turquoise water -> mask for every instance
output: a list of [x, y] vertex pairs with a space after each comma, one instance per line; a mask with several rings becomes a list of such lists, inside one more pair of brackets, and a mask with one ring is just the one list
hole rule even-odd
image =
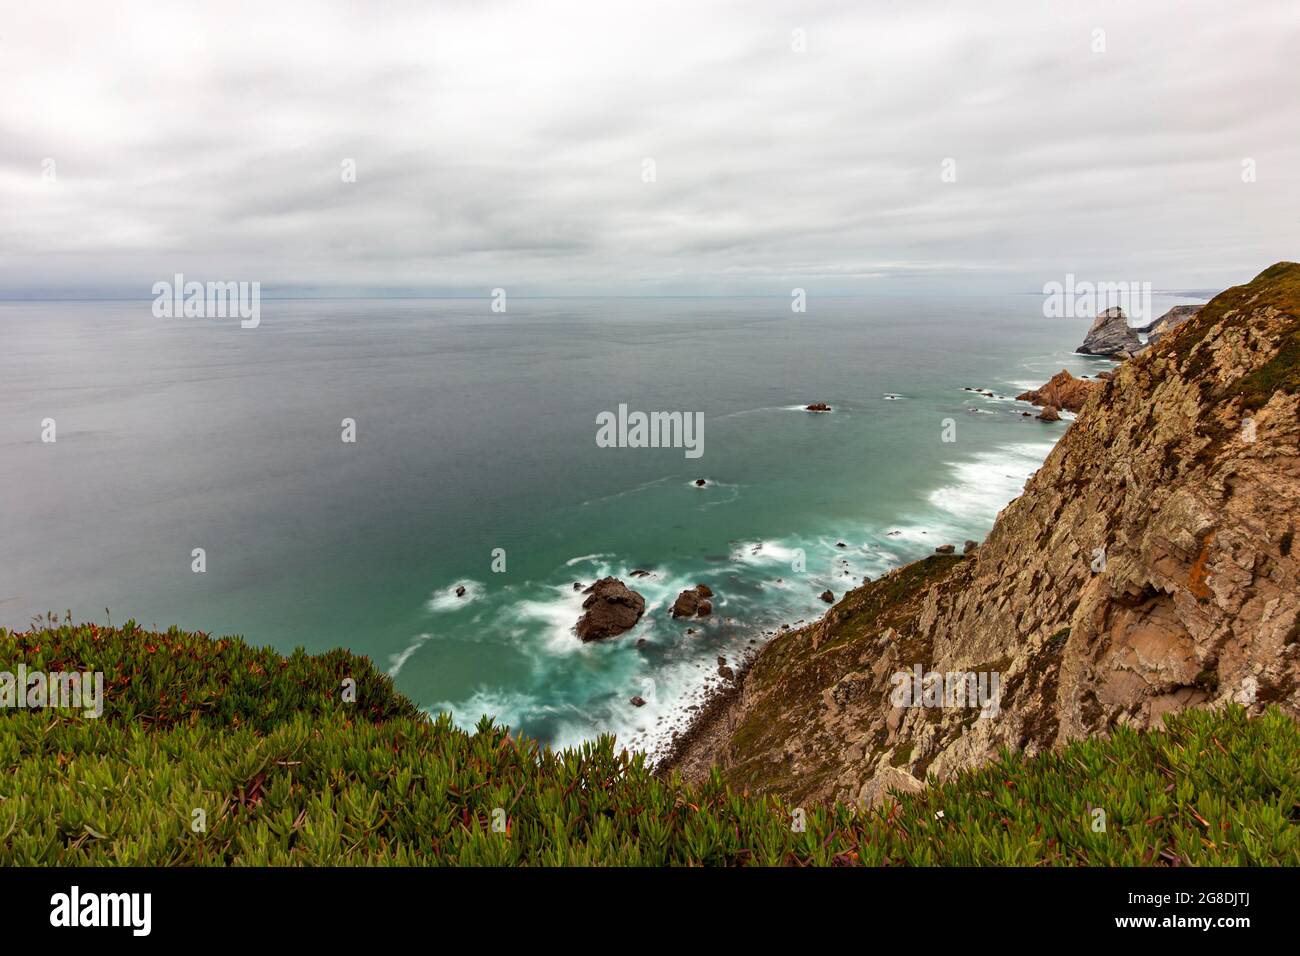
[[[470, 726], [483, 712], [556, 744], [614, 731], [627, 743], [655, 750], [715, 676], [718, 655], [733, 663], [777, 627], [822, 613], [819, 597], [964, 538], [981, 538], [1066, 427], [1022, 417], [1013, 396], [1063, 368], [1090, 375], [1112, 363], [1072, 354], [1088, 322], [1043, 318], [1038, 296], [811, 299], [807, 314], [791, 313], [788, 298], [511, 299], [507, 314], [491, 313], [488, 300], [264, 300], [259, 329], [220, 319], [154, 319], [148, 302], [0, 303], [0, 625], [19, 628], [47, 609], [89, 619], [236, 633], [282, 649], [345, 646], [369, 656], [413, 698]], [[703, 413], [703, 457], [689, 460], [680, 448], [598, 448], [595, 417], [622, 404], [634, 410]], [[635, 630], [601, 644], [583, 645], [571, 632], [583, 599], [571, 585], [615, 573], [646, 596], [647, 614]], [[680, 589], [701, 581], [715, 590], [715, 614], [706, 622], [672, 622], [665, 612]], [[342, 419], [356, 419], [357, 442], [340, 441]], [[206, 549], [207, 572], [192, 572], [192, 548]], [[57, 442], [40, 441], [43, 419], [55, 419]], [[831, 404], [829, 415], [801, 411], [812, 400]], [[1156, 312], [1190, 299], [1156, 296]], [[1001, 400], [963, 391], [965, 386], [993, 389]], [[493, 571], [494, 549], [504, 550], [505, 572]], [[957, 440], [942, 441], [948, 418]]]

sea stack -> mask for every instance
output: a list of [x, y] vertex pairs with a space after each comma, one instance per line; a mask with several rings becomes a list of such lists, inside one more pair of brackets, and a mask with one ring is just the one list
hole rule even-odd
[[1100, 313], [1092, 324], [1082, 344], [1076, 349], [1077, 353], [1111, 357], [1121, 352], [1135, 353], [1142, 348], [1143, 344], [1136, 332], [1129, 326], [1124, 311], [1118, 307], [1111, 307]]
[[585, 643], [616, 636], [632, 628], [644, 613], [645, 601], [642, 596], [614, 577], [606, 577], [594, 583], [583, 592], [589, 595], [583, 605], [585, 612], [576, 625], [576, 634]]
[[712, 608], [711, 598], [714, 594], [706, 585], [698, 584], [693, 588], [682, 590], [672, 607], [671, 614], [673, 618], [705, 617], [711, 614]]
[[1066, 370], [1062, 370], [1051, 378], [1045, 385], [1038, 389], [1025, 392], [1017, 396], [1017, 401], [1026, 401], [1039, 406], [1053, 406], [1073, 412], [1080, 411], [1084, 403], [1094, 390], [1100, 387], [1097, 382], [1074, 377]]

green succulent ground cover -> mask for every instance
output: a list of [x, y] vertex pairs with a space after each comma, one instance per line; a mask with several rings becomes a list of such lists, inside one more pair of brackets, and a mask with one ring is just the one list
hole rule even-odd
[[885, 812], [866, 812], [842, 806], [801, 808], [729, 791], [718, 777], [696, 787], [656, 776], [643, 757], [619, 750], [611, 738], [558, 753], [517, 737], [485, 718], [472, 734], [418, 712], [368, 660], [341, 650], [315, 656], [253, 648], [236, 638], [213, 639], [204, 634], [52, 623], [23, 632], [0, 631], [0, 670], [103, 671], [106, 707], [99, 720], [65, 710], [0, 709], [0, 865], [939, 865], [994, 864], [1049, 865], [1300, 864], [1300, 728], [1277, 709], [1250, 720], [1241, 709], [1185, 713], [1149, 735], [1123, 729], [1032, 759], [1006, 752], [1000, 762], [905, 798]]

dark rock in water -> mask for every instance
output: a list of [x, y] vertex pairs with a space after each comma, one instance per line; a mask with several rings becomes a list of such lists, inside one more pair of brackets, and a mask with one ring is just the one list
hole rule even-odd
[[834, 603], [834, 595], [831, 590], [827, 589], [820, 596], [821, 599], [827, 603]]
[[979, 545], [977, 541], [968, 539], [964, 543], [963, 550], [963, 554], [968, 554], [977, 549]]
[[848, 547], [846, 543], [841, 541], [836, 543], [836, 547], [843, 549]]
[[832, 410], [829, 405], [823, 402], [817, 402], [806, 406], [806, 410], [814, 412], [828, 412]]
[[1060, 420], [1060, 416], [1056, 407], [1051, 405], [1046, 405], [1043, 409], [1036, 417], [1041, 421], [1050, 422], [1055, 422]]
[[635, 569], [629, 575], [635, 578], [641, 578], [651, 576], [651, 572], [643, 569]]
[[719, 666], [717, 671], [719, 675], [726, 680], [730, 681], [734, 681], [734, 673], [732, 669], [724, 664]]
[[939, 554], [953, 554], [955, 551], [955, 546], [951, 544], [946, 544], [936, 547], [935, 552]]
[[586, 612], [576, 625], [577, 634], [585, 643], [615, 636], [632, 628], [644, 613], [645, 601], [642, 596], [614, 577], [606, 577], [594, 583], [583, 592], [589, 595], [582, 606]]
[[706, 599], [713, 597], [713, 592], [706, 585], [700, 584], [681, 592], [671, 608], [671, 614], [673, 618], [708, 616], [712, 611], [712, 602]]
[[643, 648], [648, 645], [648, 641], [643, 638], [637, 640], [636, 645], [639, 648]]
[[1031, 417], [1031, 413], [1027, 411], [1023, 412], [1021, 412], [1021, 416], [1024, 417]]
[[692, 635], [696, 633], [696, 629], [692, 627], [686, 629], [685, 633], [688, 635]]
[[637, 695], [638, 696], [633, 696], [630, 700], [631, 704], [636, 707], [640, 707], [644, 706], [646, 702], [641, 696]]
[[1112, 356], [1121, 351], [1136, 352], [1142, 348], [1142, 343], [1136, 332], [1128, 325], [1126, 317], [1122, 309], [1118, 307], [1111, 307], [1100, 313], [1092, 324], [1082, 344], [1076, 349], [1077, 353], [1106, 356]]
[[580, 582], [574, 582], [572, 586], [574, 591], [579, 591], [583, 588]]
[[455, 589], [455, 593], [457, 597], [463, 597], [466, 592], [466, 588], [462, 585], [458, 585]]
[[727, 661], [725, 656], [717, 656], [717, 663], [720, 665], [726, 665]]
[[706, 479], [702, 478], [697, 478], [694, 483], [698, 487], [704, 487], [707, 483]]

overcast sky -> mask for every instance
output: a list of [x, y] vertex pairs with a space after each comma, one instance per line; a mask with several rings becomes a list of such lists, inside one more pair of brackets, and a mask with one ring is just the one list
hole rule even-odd
[[[160, 278], [262, 281], [264, 294], [427, 293], [628, 293], [786, 294], [796, 285], [813, 292], [1032, 291], [1068, 272], [1100, 281], [1149, 280], [1159, 289], [1224, 287], [1300, 250], [1300, 9], [1295, 0], [1066, 2], [904, 2], [422, 1], [204, 3], [0, 0], [0, 295], [142, 295]], [[1254, 161], [1255, 182], [1242, 182], [1245, 160]], [[355, 161], [356, 182], [343, 181], [347, 159]]]

